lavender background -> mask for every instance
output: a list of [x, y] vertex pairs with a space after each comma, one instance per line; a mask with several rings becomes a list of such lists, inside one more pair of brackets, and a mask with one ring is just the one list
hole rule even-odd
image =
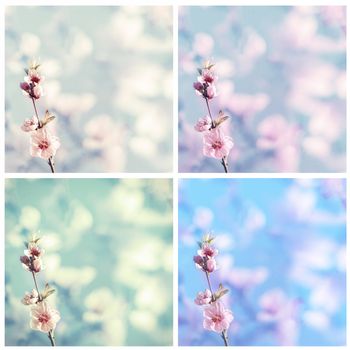
[[[198, 75], [196, 70], [208, 58], [216, 62], [219, 96], [211, 102], [214, 115], [222, 108], [231, 118], [225, 129], [236, 142], [229, 158], [231, 172], [343, 172], [346, 168], [346, 22], [345, 7], [333, 6], [322, 7], [258, 6], [221, 7], [217, 6], [180, 7], [179, 24], [179, 169], [183, 172], [223, 172], [219, 161], [203, 157], [201, 136], [193, 128], [196, 120], [207, 113], [204, 100], [195, 95], [192, 85]], [[272, 143], [272, 147], [263, 147], [265, 142]], [[269, 129], [268, 135], [263, 131]]]
[[[208, 231], [217, 237], [214, 242], [219, 251], [217, 259], [220, 268], [210, 276], [215, 290], [221, 282], [231, 290], [224, 302], [233, 312], [235, 319], [230, 328], [229, 335], [231, 345], [299, 345], [303, 346], [346, 345], [346, 238], [345, 181], [338, 179], [300, 180], [280, 179], [189, 179], [180, 181], [179, 199], [179, 345], [223, 345], [220, 335], [203, 330], [202, 308], [193, 303], [197, 292], [207, 288], [204, 274], [196, 268], [192, 260], [198, 248], [197, 242]], [[262, 297], [271, 300], [276, 314], [283, 312], [275, 321], [262, 322]], [[284, 295], [285, 300], [282, 308], [271, 294], [275, 290]]]

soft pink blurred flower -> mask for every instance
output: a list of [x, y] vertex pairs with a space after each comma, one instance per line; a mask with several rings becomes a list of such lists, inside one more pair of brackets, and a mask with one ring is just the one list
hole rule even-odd
[[25, 120], [22, 125], [21, 128], [23, 131], [28, 132], [36, 130], [38, 127], [38, 120], [34, 115], [33, 117], [29, 119], [30, 118], [25, 119]]
[[55, 156], [57, 150], [60, 146], [60, 142], [57, 136], [53, 136], [46, 128], [42, 128], [35, 131], [31, 133], [31, 146], [30, 153], [32, 157], [39, 157], [44, 159], [48, 159], [51, 157]]
[[198, 293], [196, 299], [193, 301], [198, 305], [205, 305], [210, 303], [212, 298], [212, 295], [209, 289], [204, 290], [206, 291], [200, 292]]
[[25, 305], [29, 305], [36, 304], [38, 300], [38, 292], [34, 289], [33, 288], [32, 292], [26, 292], [22, 300], [20, 301]]
[[220, 102], [225, 105], [234, 113], [238, 116], [243, 118], [247, 118], [253, 116], [266, 108], [270, 102], [270, 98], [267, 94], [263, 93], [251, 94], [245, 94], [232, 93], [232, 94], [222, 95], [224, 96], [219, 95]]
[[344, 6], [320, 6], [320, 14], [325, 23], [332, 26], [339, 26], [345, 28], [346, 26], [346, 7]]
[[55, 329], [57, 324], [60, 319], [60, 315], [58, 311], [53, 309], [47, 302], [43, 301], [34, 306], [31, 309], [31, 318], [30, 327], [35, 330], [38, 330], [42, 332], [47, 333]]
[[221, 159], [227, 157], [234, 144], [232, 138], [223, 134], [219, 127], [214, 129], [206, 132], [203, 137], [203, 154], [208, 157], [212, 157], [217, 159]]
[[201, 132], [208, 131], [211, 127], [212, 121], [211, 123], [211, 118], [207, 115], [199, 119], [194, 127], [196, 131]]
[[236, 268], [232, 269], [230, 273], [226, 277], [229, 282], [237, 288], [244, 290], [252, 288], [264, 282], [268, 275], [268, 270], [264, 267], [259, 267], [254, 269], [242, 268]]
[[261, 310], [257, 315], [257, 319], [262, 322], [274, 322], [295, 317], [296, 313], [298, 309], [299, 302], [296, 300], [288, 298], [286, 294], [280, 289], [272, 289], [263, 294], [260, 299], [259, 303]]
[[296, 144], [299, 134], [299, 128], [293, 125], [286, 120], [283, 116], [279, 115], [272, 115], [265, 118], [258, 126], [258, 132], [260, 136], [257, 141], [257, 147], [261, 149], [277, 149], [285, 146], [292, 145]]
[[197, 53], [199, 55], [203, 57], [207, 57], [211, 55], [214, 44], [214, 41], [212, 37], [206, 33], [196, 33], [194, 38], [193, 47], [193, 51]]
[[224, 305], [220, 301], [216, 301], [205, 308], [203, 312], [204, 319], [203, 324], [204, 329], [213, 331], [219, 333], [226, 331], [229, 327], [234, 318], [232, 312], [224, 307]]
[[196, 253], [202, 257], [212, 258], [218, 255], [218, 250], [216, 249], [211, 245], [207, 243], [205, 243], [201, 246], [203, 247]]

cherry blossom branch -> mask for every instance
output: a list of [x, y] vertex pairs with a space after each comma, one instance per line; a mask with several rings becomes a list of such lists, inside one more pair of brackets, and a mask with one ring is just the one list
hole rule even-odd
[[204, 306], [203, 317], [204, 315], [203, 327], [207, 330], [214, 331], [220, 334], [224, 342], [225, 347], [229, 345], [227, 330], [234, 317], [231, 310], [227, 309], [219, 299], [227, 293], [229, 289], [225, 289], [220, 283], [218, 290], [214, 293], [210, 280], [210, 273], [214, 272], [217, 267], [215, 258], [218, 254], [218, 250], [211, 244], [214, 238], [209, 235], [206, 235], [201, 242], [198, 243], [200, 249], [196, 252], [199, 254], [193, 257], [196, 267], [205, 273], [207, 283], [209, 289], [207, 289], [203, 292], [199, 292], [194, 302], [198, 305]]
[[55, 341], [54, 334], [53, 336], [53, 332], [51, 329], [48, 333], [48, 338], [50, 339], [51, 345], [52, 346], [56, 346]]
[[26, 75], [23, 82], [20, 83], [20, 87], [26, 96], [27, 96], [31, 99], [34, 111], [33, 117], [25, 120], [21, 127], [22, 130], [30, 133], [31, 148], [30, 151], [31, 156], [44, 159], [48, 162], [51, 172], [55, 174], [54, 157], [58, 148], [60, 147], [60, 142], [58, 138], [50, 133], [46, 127], [49, 122], [53, 121], [56, 118], [47, 110], [42, 120], [40, 119], [36, 104], [36, 100], [41, 98], [43, 94], [43, 89], [41, 84], [44, 79], [39, 70], [40, 66], [37, 62], [33, 61], [25, 71]]
[[[212, 302], [215, 302], [214, 295], [211, 285], [210, 281], [209, 274], [206, 270], [205, 273], [208, 285], [210, 291], [212, 296], [211, 297]], [[224, 341], [225, 346], [228, 346], [228, 343], [227, 330], [223, 330], [221, 334], [222, 337]]]
[[31, 273], [32, 271], [32, 275], [35, 286], [38, 296], [38, 301], [41, 301], [42, 299], [37, 283], [34, 271], [32, 269]]
[[205, 156], [215, 158], [220, 160], [225, 172], [228, 173], [228, 155], [234, 144], [232, 138], [223, 133], [220, 127], [221, 124], [229, 118], [223, 112], [219, 111], [217, 118], [214, 120], [210, 107], [209, 99], [210, 100], [217, 96], [215, 83], [218, 78], [213, 71], [214, 64], [207, 61], [203, 68], [199, 68], [198, 71], [200, 75], [197, 77], [197, 81], [193, 83], [196, 94], [204, 98], [208, 112], [209, 114], [199, 119], [194, 127], [196, 131], [203, 133], [203, 153]]
[[47, 333], [49, 339], [52, 346], [55, 346], [54, 330], [58, 321], [60, 320], [60, 315], [58, 311], [52, 308], [46, 300], [55, 290], [46, 283], [44, 291], [40, 292], [37, 281], [36, 276], [43, 268], [43, 266], [41, 258], [45, 251], [40, 247], [38, 243], [40, 239], [33, 235], [28, 242], [25, 242], [26, 249], [23, 256], [19, 258], [25, 270], [31, 272], [35, 287], [31, 292], [26, 292], [21, 302], [25, 305], [31, 306], [31, 319], [30, 326], [32, 329]]
[[38, 127], [40, 127], [40, 121], [37, 110], [35, 100], [34, 98], [31, 98], [33, 106], [35, 113], [35, 117], [36, 115]]

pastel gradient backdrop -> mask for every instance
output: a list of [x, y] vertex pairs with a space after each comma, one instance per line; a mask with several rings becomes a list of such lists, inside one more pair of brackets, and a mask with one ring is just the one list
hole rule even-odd
[[233, 137], [235, 145], [229, 157], [229, 164], [231, 172], [343, 172], [346, 168], [346, 14], [344, 6], [313, 7], [291, 6], [197, 6], [180, 8], [179, 21], [179, 169], [183, 172], [223, 172], [222, 166], [217, 160], [204, 157], [202, 151], [202, 136], [192, 128], [199, 117], [203, 117], [207, 112], [204, 99], [196, 95], [192, 85], [198, 74], [196, 68], [201, 67], [207, 58], [216, 63], [215, 68], [219, 77], [217, 84], [219, 96], [211, 101], [212, 111], [215, 115], [221, 108], [231, 119], [224, 124], [225, 133]]
[[49, 297], [50, 303], [54, 303], [61, 314], [61, 319], [55, 331], [57, 345], [69, 346], [172, 345], [173, 322], [172, 251], [172, 181], [165, 179], [154, 180], [74, 179], [61, 179], [21, 180], [6, 180], [5, 269], [5, 345], [49, 346], [46, 334], [29, 329], [29, 308], [20, 303], [25, 291], [34, 289], [31, 274], [24, 270], [18, 256], [23, 255], [24, 243], [30, 233], [39, 231], [43, 238], [42, 244], [46, 251], [43, 257], [45, 268], [38, 276], [38, 281], [41, 286], [48, 281], [58, 292]]
[[[234, 346], [275, 345], [346, 345], [346, 238], [345, 181], [338, 179], [300, 180], [282, 179], [189, 179], [179, 183], [179, 345], [223, 345], [220, 335], [203, 329], [202, 308], [193, 303], [198, 291], [207, 288], [204, 273], [196, 269], [192, 259], [198, 248], [197, 243], [205, 233], [210, 232], [217, 237], [214, 242], [219, 251], [217, 259], [219, 269], [211, 274], [213, 289], [221, 282], [231, 290], [224, 302], [233, 312], [235, 318], [229, 330], [230, 344]], [[274, 312], [279, 316], [278, 321], [262, 322], [263, 298], [272, 302]], [[286, 300], [280, 306], [276, 296], [276, 292]], [[292, 306], [288, 312], [282, 308], [287, 305]]]
[[172, 42], [172, 7], [82, 6], [22, 6], [6, 8], [5, 96], [6, 100], [6, 172], [48, 172], [48, 166], [43, 160], [29, 156], [29, 136], [20, 129], [23, 119], [33, 116], [33, 108], [29, 99], [23, 96], [18, 84], [23, 80], [24, 69], [32, 57], [40, 59], [45, 80], [43, 84], [45, 96], [38, 101], [38, 107], [42, 114], [47, 108], [58, 117], [52, 125], [62, 144], [56, 155], [56, 172], [164, 172], [172, 170]]

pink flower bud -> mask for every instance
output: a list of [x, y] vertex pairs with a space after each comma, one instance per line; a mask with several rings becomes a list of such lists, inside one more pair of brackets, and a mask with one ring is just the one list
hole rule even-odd
[[217, 268], [216, 262], [215, 259], [208, 259], [206, 262], [205, 267], [204, 265], [204, 270], [209, 273], [210, 273], [216, 270]]
[[204, 261], [202, 257], [198, 255], [197, 255], [193, 257], [193, 260], [196, 264], [201, 265], [202, 265]]
[[196, 131], [200, 132], [207, 131], [211, 128], [212, 123], [210, 118], [209, 116], [205, 116], [199, 119], [194, 127]]
[[24, 251], [25, 255], [29, 257], [37, 258], [41, 256], [44, 252], [44, 250], [39, 247], [36, 243], [29, 243], [28, 245], [28, 249]]
[[193, 85], [194, 89], [198, 91], [202, 91], [204, 87], [202, 83], [197, 81], [198, 82], [194, 82]]
[[32, 265], [30, 269], [33, 272], [37, 273], [41, 271], [42, 269], [43, 268], [41, 259], [36, 259], [32, 261]]
[[197, 295], [196, 299], [193, 301], [198, 305], [205, 305], [210, 303], [212, 299], [212, 295], [210, 291], [210, 290], [207, 289], [203, 292], [199, 292]]
[[21, 263], [26, 266], [29, 266], [31, 262], [28, 256], [24, 255], [25, 256], [21, 256], [20, 259]]
[[201, 76], [199, 77], [199, 81], [205, 83], [211, 84], [217, 80], [217, 76], [209, 69], [203, 69], [202, 72]]
[[203, 257], [213, 258], [214, 257], [218, 255], [218, 250], [216, 249], [211, 245], [206, 243], [202, 245], [202, 249], [198, 250], [198, 254]]
[[22, 300], [21, 299], [22, 304], [27, 305], [29, 305], [36, 304], [38, 300], [38, 293], [34, 288], [31, 293], [27, 292], [25, 294]]
[[39, 85], [37, 85], [33, 87], [30, 96], [34, 98], [35, 99], [39, 99], [43, 94], [43, 90], [41, 86]]
[[28, 93], [29, 93], [30, 89], [30, 85], [26, 82], [21, 82], [20, 84], [20, 88], [24, 91]]
[[206, 90], [206, 94], [205, 98], [206, 97], [209, 99], [211, 99], [217, 96], [217, 93], [215, 85], [209, 85]]
[[29, 119], [25, 119], [25, 120], [22, 125], [21, 128], [24, 132], [28, 132], [36, 130], [38, 127], [38, 121], [36, 117], [34, 115], [33, 117]]
[[36, 84], [38, 84], [43, 81], [44, 78], [39, 73], [36, 69], [30, 69], [28, 72], [28, 74], [27, 79], [33, 83]]

